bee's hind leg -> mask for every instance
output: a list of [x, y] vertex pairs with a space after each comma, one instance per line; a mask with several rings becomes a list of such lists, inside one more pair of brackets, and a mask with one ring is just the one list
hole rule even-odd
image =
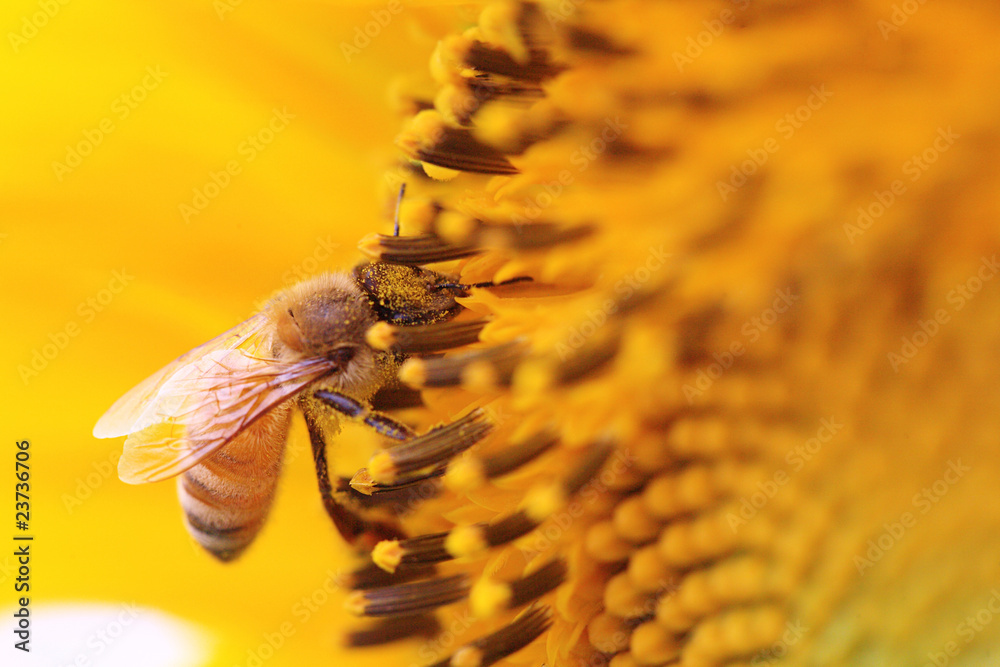
[[[326, 450], [326, 442], [322, 428], [311, 410], [303, 409], [310, 440], [318, 485], [324, 507], [341, 536], [351, 545], [369, 549], [381, 540], [403, 538], [406, 534], [396, 523], [366, 519], [338, 498], [342, 493], [335, 492], [330, 476]], [[410, 429], [404, 425], [394, 422], [394, 433], [411, 433]]]

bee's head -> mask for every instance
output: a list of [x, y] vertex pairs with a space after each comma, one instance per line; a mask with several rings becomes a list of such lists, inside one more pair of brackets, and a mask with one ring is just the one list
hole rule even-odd
[[371, 363], [372, 350], [365, 344], [365, 333], [375, 321], [375, 316], [368, 302], [349, 277], [339, 274], [324, 274], [298, 284], [280, 294], [269, 303], [269, 314], [276, 330], [275, 355], [283, 359], [326, 358], [334, 362], [341, 372], [347, 372], [355, 364], [367, 365]]

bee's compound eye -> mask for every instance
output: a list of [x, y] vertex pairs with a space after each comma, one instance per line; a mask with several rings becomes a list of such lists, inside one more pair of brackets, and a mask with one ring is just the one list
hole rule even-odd
[[341, 346], [328, 353], [327, 357], [340, 368], [345, 367], [355, 356], [357, 351], [354, 346]]

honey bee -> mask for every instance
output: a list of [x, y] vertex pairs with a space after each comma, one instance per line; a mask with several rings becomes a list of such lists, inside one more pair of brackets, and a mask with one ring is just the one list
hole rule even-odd
[[187, 529], [200, 545], [220, 560], [229, 561], [240, 555], [261, 530], [274, 498], [295, 403], [306, 416], [324, 503], [341, 534], [352, 543], [362, 538], [379, 539], [399, 535], [393, 524], [366, 520], [334, 498], [327, 473], [321, 421], [330, 410], [362, 421], [388, 437], [403, 441], [414, 435], [408, 427], [367, 404], [377, 390], [391, 383], [404, 356], [399, 351], [377, 349], [366, 341], [366, 333], [379, 321], [403, 327], [444, 323], [463, 309], [455, 300], [473, 286], [456, 283], [443, 274], [408, 264], [375, 261], [360, 265], [351, 273], [329, 273], [309, 279], [275, 295], [261, 311], [227, 332], [181, 356], [122, 396], [97, 422], [93, 435], [104, 438], [127, 435], [118, 471], [123, 482], [138, 484], [178, 477], [178, 491]]

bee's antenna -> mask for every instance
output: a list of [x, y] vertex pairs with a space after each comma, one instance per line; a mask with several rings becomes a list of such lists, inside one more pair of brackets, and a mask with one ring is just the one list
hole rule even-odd
[[400, 230], [400, 215], [401, 205], [406, 189], [406, 184], [405, 182], [401, 184], [398, 196], [394, 219], [394, 236], [399, 236]]

